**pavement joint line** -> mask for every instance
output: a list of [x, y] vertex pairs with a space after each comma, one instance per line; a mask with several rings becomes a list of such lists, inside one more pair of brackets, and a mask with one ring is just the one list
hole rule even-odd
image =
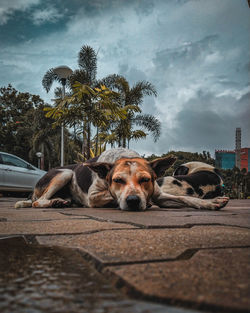
[[[43, 219], [35, 220], [37, 219], [31, 220], [8, 220], [7, 218], [3, 218], [3, 219], [2, 221], [0, 217], [0, 222], [9, 222], [7, 223], [16, 222], [42, 222], [59, 221], [65, 221], [67, 220], [57, 219]], [[90, 220], [87, 218], [70, 218], [72, 219], [68, 219], [68, 221], [75, 220]]]
[[116, 221], [109, 219], [94, 217], [90, 215], [83, 215], [91, 219], [102, 222], [109, 222], [123, 224], [127, 224], [133, 226], [135, 226], [141, 228], [148, 228], [146, 227], [145, 226], [145, 225], [137, 223], [122, 221]]
[[124, 266], [138, 264], [158, 263], [173, 262], [175, 262], [189, 260], [198, 252], [202, 250], [215, 250], [232, 249], [236, 249], [241, 248], [246, 249], [250, 248], [250, 246], [230, 246], [226, 247], [216, 247], [196, 248], [189, 248], [176, 257], [174, 258], [159, 259], [139, 260], [123, 262], [110, 262], [104, 263], [104, 267], [111, 266]]
[[0, 234], [0, 236], [3, 236], [8, 237], [13, 235], [14, 236], [31, 236], [29, 235], [36, 236], [68, 236], [81, 235], [85, 235], [102, 232], [104, 231], [115, 230], [120, 230], [118, 231], [125, 230], [133, 230], [130, 228], [116, 228], [112, 229], [108, 229], [92, 230], [91, 230], [83, 232], [67, 233], [45, 233], [41, 234], [37, 233], [30, 234], [24, 233], [8, 234]]
[[[184, 224], [186, 225], [182, 225], [174, 226], [176, 225], [164, 226], [149, 226], [133, 228], [121, 228], [105, 229], [101, 229], [91, 230], [83, 232], [67, 233], [47, 233], [43, 234], [35, 233], [31, 234], [23, 233], [16, 233], [11, 235], [18, 236], [22, 236], [20, 235], [27, 236], [31, 235], [36, 236], [67, 236], [82, 235], [86, 235], [98, 233], [108, 231], [125, 231], [130, 230], [128, 231], [148, 230], [157, 229], [161, 230], [168, 229], [190, 229], [194, 227], [211, 226], [230, 227], [234, 227], [242, 229], [249, 229], [249, 227], [240, 226], [236, 225], [212, 224], [194, 224], [190, 225]], [[123, 224], [127, 224], [132, 226], [136, 226], [135, 225], [127, 223], [121, 223], [117, 222], [115, 223]], [[16, 222], [24, 222], [22, 221], [6, 221], [7, 223]], [[10, 236], [10, 234], [1, 234], [1, 236]], [[102, 221], [105, 222], [112, 222], [110, 221]], [[35, 222], [41, 222], [36, 220], [35, 220]], [[53, 221], [55, 220], [51, 220], [49, 221]]]
[[171, 298], [145, 294], [145, 293], [139, 290], [123, 278], [116, 273], [113, 272], [108, 268], [112, 266], [117, 266], [154, 263], [184, 261], [189, 259], [200, 250], [224, 249], [243, 248], [250, 248], [250, 246], [232, 246], [230, 247], [202, 248], [192, 249], [188, 249], [174, 259], [156, 260], [136, 262], [134, 261], [130, 264], [123, 262], [118, 263], [112, 262], [102, 262], [99, 260], [92, 254], [80, 248], [73, 248], [82, 256], [84, 260], [91, 264], [95, 269], [103, 275], [110, 281], [112, 281], [116, 288], [123, 291], [124, 293], [133, 298], [146, 300], [158, 303], [173, 305], [179, 305], [184, 308], [190, 308], [198, 310], [205, 311], [211, 310], [211, 312], [240, 313], [249, 313], [249, 311], [241, 308], [237, 308], [237, 312], [234, 308], [228, 307], [223, 307], [219, 305], [208, 303], [199, 303], [198, 305], [196, 301], [179, 299], [180, 298], [175, 299]]
[[[182, 225], [146, 225], [137, 223], [122, 221], [116, 221], [109, 219], [100, 218], [94, 217], [90, 215], [83, 215], [78, 217], [69, 219], [68, 221], [73, 220], [94, 220], [100, 222], [105, 222], [117, 224], [124, 224], [133, 226], [138, 227], [134, 229], [173, 229], [192, 228], [198, 226], [213, 226], [234, 227], [247, 229], [250, 229], [250, 226], [243, 226], [231, 224], [213, 223], [196, 223], [198, 224], [189, 223]], [[11, 223], [12, 222], [32, 222], [61, 221], [61, 219], [53, 219], [31, 220], [9, 220], [6, 218], [0, 218], [0, 223], [3, 222]], [[60, 214], [73, 216], [72, 214], [68, 214], [62, 213]]]
[[175, 225], [153, 225], [145, 226], [144, 229], [178, 229], [185, 228], [189, 229], [198, 226], [198, 227], [207, 226], [213, 226], [230, 227], [234, 227], [248, 229], [250, 228], [250, 226], [242, 226], [230, 224], [212, 223], [196, 223], [198, 224], [193, 224]]
[[196, 301], [190, 300], [185, 299], [185, 300], [178, 298], [164, 297], [153, 295], [146, 294], [142, 291], [139, 290], [134, 286], [126, 280], [116, 273], [110, 271], [109, 268], [105, 268], [101, 273], [108, 279], [113, 282], [113, 283], [117, 289], [122, 290], [126, 294], [132, 298], [145, 300], [168, 305], [172, 306], [174, 305], [184, 309], [190, 309], [197, 310], [197, 313], [201, 311], [217, 313], [249, 313], [248, 309], [237, 308], [237, 309], [229, 307], [225, 305], [224, 307], [219, 305], [214, 304], [205, 302], [201, 303], [197, 303]]
[[[171, 258], [154, 259], [142, 260], [125, 261], [121, 262], [122, 261], [112, 262], [103, 262], [96, 256], [83, 248], [75, 247], [67, 247], [68, 249], [72, 249], [78, 252], [83, 258], [85, 260], [91, 264], [101, 273], [108, 267], [115, 266], [125, 266], [141, 264], [158, 263], [177, 262], [189, 260], [198, 252], [202, 250], [214, 250], [233, 249], [237, 249], [241, 248], [246, 249], [250, 248], [250, 246], [243, 246], [240, 245], [236, 246], [231, 246], [223, 247], [225, 246], [198, 248], [188, 248], [179, 255], [177, 257]], [[54, 247], [64, 247], [59, 245], [59, 246], [55, 244], [51, 245]], [[37, 245], [46, 246], [46, 244], [39, 244]]]
[[[210, 226], [231, 227], [241, 228], [248, 229], [248, 227], [244, 227], [235, 225], [212, 224], [195, 224], [191, 226], [186, 227], [188, 226], [184, 225], [180, 226], [161, 226], [151, 227], [137, 228], [121, 228], [105, 229], [101, 229], [91, 230], [83, 232], [67, 233], [45, 233], [41, 234], [37, 233], [30, 234], [24, 233], [19, 233], [11, 234], [12, 235], [15, 236], [54, 236], [69, 236], [86, 235], [110, 231], [128, 231], [126, 230], [133, 231], [144, 230], [144, 231], [148, 230], [157, 229], [161, 230], [168, 229], [190, 229], [194, 227]], [[10, 234], [0, 234], [0, 236], [10, 236], [10, 235]], [[8, 221], [11, 222], [13, 221]]]
[[[159, 229], [178, 228], [191, 228], [197, 226], [225, 226], [243, 228], [250, 229], [250, 226], [242, 226], [230, 224], [214, 223], [196, 223], [198, 224], [189, 223], [182, 225], [146, 225], [138, 223], [129, 222], [125, 221], [114, 221], [114, 220], [97, 217], [94, 217], [90, 215], [81, 215], [87, 217], [90, 219], [95, 220], [101, 222], [107, 222], [112, 223], [125, 224], [137, 227], [143, 229]], [[212, 215], [215, 216], [217, 215]]]
[[144, 225], [131, 222], [120, 221], [116, 221], [109, 219], [100, 218], [91, 216], [92, 215], [85, 215], [87, 214], [81, 215], [76, 215], [68, 213], [68, 214], [61, 212], [60, 212], [61, 214], [73, 216], [83, 216], [89, 218], [87, 219], [95, 220], [101, 222], [117, 223], [120, 224], [126, 224], [138, 227], [140, 227], [140, 228], [144, 226]]

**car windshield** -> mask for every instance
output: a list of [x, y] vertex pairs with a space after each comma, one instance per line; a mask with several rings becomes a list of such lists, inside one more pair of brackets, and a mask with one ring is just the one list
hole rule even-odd
[[13, 156], [9, 155], [2, 154], [1, 156], [2, 158], [2, 162], [3, 164], [13, 166], [25, 168], [27, 169], [28, 168], [28, 164], [21, 160]]

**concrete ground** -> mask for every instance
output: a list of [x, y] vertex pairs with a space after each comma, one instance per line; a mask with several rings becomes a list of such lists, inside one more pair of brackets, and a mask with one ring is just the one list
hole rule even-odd
[[16, 235], [24, 235], [30, 243], [35, 243], [48, 246], [62, 246], [76, 249], [84, 259], [89, 261], [93, 265], [119, 288], [131, 296], [162, 303], [212, 312], [250, 312], [250, 200], [231, 200], [227, 206], [220, 211], [202, 211], [190, 209], [161, 209], [154, 207], [145, 212], [124, 212], [114, 209], [69, 208], [65, 209], [14, 209], [15, 198], [0, 198], [0, 237], [6, 237]]

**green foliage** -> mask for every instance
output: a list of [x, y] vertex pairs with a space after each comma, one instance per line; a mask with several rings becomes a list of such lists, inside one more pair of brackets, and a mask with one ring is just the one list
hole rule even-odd
[[42, 82], [42, 84], [44, 88], [48, 93], [54, 81], [56, 81], [60, 82], [60, 79], [56, 73], [55, 73], [53, 68], [52, 68], [48, 70], [44, 76]]
[[226, 195], [230, 197], [231, 198], [246, 198], [250, 196], [250, 172], [247, 173], [245, 169], [239, 170], [239, 169], [235, 167], [235, 168], [226, 170], [220, 169], [224, 182]]
[[[9, 86], [0, 88], [0, 121], [1, 125], [0, 130], [0, 150], [17, 155], [35, 165], [37, 165], [37, 158], [35, 153], [43, 150], [45, 157], [45, 169], [59, 165], [60, 155], [60, 128], [58, 127], [52, 128], [53, 120], [44, 116], [44, 110], [45, 105], [43, 101], [39, 96], [26, 93], [19, 92], [10, 85]], [[66, 131], [65, 138], [67, 145], [66, 153], [65, 157], [68, 162], [72, 163], [79, 148], [79, 143], [77, 139], [73, 141], [70, 134]]]
[[15, 154], [25, 159], [28, 159], [28, 148], [30, 145], [30, 135], [33, 129], [33, 125], [34, 107], [38, 107], [44, 102], [37, 96], [35, 96], [28, 93], [20, 93], [9, 84], [8, 87], [4, 87], [0, 88], [1, 121], [0, 142], [0, 149], [5, 151], [11, 153]]
[[[97, 70], [97, 54], [92, 47], [85, 45], [80, 50], [78, 57], [78, 61], [79, 69], [75, 70], [66, 81], [66, 86], [70, 89], [71, 93], [62, 100], [61, 91], [58, 87], [55, 92], [56, 100], [56, 104], [55, 108], [46, 108], [46, 116], [55, 120], [54, 126], [58, 125], [62, 123], [70, 127], [74, 127], [78, 133], [81, 132], [83, 137], [82, 154], [88, 159], [93, 151], [97, 152], [108, 143], [124, 147], [129, 146], [130, 140], [138, 140], [146, 137], [148, 132], [152, 134], [156, 142], [160, 135], [160, 122], [154, 117], [148, 114], [142, 114], [140, 106], [145, 96], [156, 96], [157, 92], [152, 84], [146, 81], [141, 81], [137, 83], [131, 88], [128, 82], [124, 77], [114, 74], [106, 77], [100, 80], [96, 80]], [[54, 81], [61, 81], [51, 68], [44, 76], [42, 83], [48, 93]], [[94, 126], [96, 129], [96, 136], [90, 136]], [[92, 148], [93, 138], [95, 138], [95, 149]], [[134, 126], [139, 126], [141, 129], [134, 130]]]
[[[55, 119], [54, 125], [60, 125], [62, 124], [72, 126], [76, 124], [81, 128], [83, 119], [88, 120], [94, 127], [107, 127], [111, 121], [117, 121], [122, 119], [126, 119], [127, 113], [126, 108], [120, 108], [113, 100], [116, 95], [117, 94], [103, 85], [93, 89], [87, 85], [84, 85], [77, 81], [73, 86], [73, 92], [71, 96], [67, 96], [62, 99], [56, 99], [56, 107], [46, 107], [44, 110], [48, 113], [44, 116]], [[138, 111], [136, 107], [134, 110]]]
[[[151, 83], [144, 81], [137, 82], [133, 87], [129, 87], [129, 83], [123, 76], [114, 75], [109, 77], [105, 80], [111, 89], [116, 91], [116, 101], [120, 107], [125, 109], [127, 113], [126, 119], [122, 119], [118, 121], [113, 121], [108, 129], [107, 129], [102, 133], [104, 142], [112, 143], [113, 146], [115, 142], [119, 145], [117, 146], [129, 147], [130, 140], [137, 140], [146, 138], [147, 134], [145, 131], [150, 132], [153, 136], [155, 141], [157, 141], [160, 135], [161, 126], [159, 121], [154, 116], [147, 114], [143, 114], [140, 105], [142, 104], [144, 96], [151, 95], [157, 96], [155, 88]], [[133, 129], [137, 126], [141, 127], [141, 129]], [[116, 136], [112, 135], [112, 142], [110, 139], [112, 133]], [[106, 137], [103, 135], [106, 131]]]

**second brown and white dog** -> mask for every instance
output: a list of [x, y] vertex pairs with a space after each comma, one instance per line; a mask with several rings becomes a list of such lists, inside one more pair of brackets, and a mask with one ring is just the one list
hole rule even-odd
[[223, 196], [224, 190], [224, 186], [223, 181], [218, 170], [211, 165], [201, 162], [188, 162], [180, 166], [174, 171], [173, 176], [168, 176], [157, 179], [157, 182], [160, 187], [162, 192], [169, 193], [177, 196], [183, 195], [195, 197], [203, 199], [210, 199], [218, 197]]
[[223, 197], [217, 197], [213, 199], [202, 199], [185, 195], [172, 195], [162, 189], [157, 182], [157, 178], [162, 177], [165, 171], [177, 160], [173, 157], [169, 157], [157, 159], [150, 162], [142, 158], [134, 151], [122, 148], [107, 150], [97, 158], [83, 164], [76, 164], [50, 170], [47, 174], [40, 179], [36, 186], [31, 200], [27, 201], [21, 201], [16, 203], [16, 208], [29, 206], [38, 207], [61, 207], [68, 206], [74, 203], [86, 207], [107, 207], [114, 206], [118, 207], [122, 210], [134, 210], [143, 211], [147, 209], [152, 203], [164, 208], [175, 207], [190, 207], [200, 209], [218, 210], [227, 204], [229, 198]]

